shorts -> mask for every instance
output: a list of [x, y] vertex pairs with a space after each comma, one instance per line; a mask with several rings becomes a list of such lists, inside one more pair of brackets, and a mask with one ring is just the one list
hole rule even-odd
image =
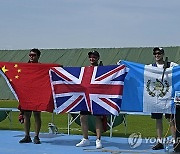
[[[162, 119], [163, 113], [151, 113], [151, 118], [154, 119]], [[174, 114], [165, 114], [165, 118], [168, 119], [173, 119], [174, 118]]]
[[[92, 115], [91, 112], [87, 111], [80, 111], [80, 115]], [[96, 116], [103, 116], [101, 115], [93, 115]]]
[[91, 112], [87, 111], [80, 111], [80, 115], [91, 115]]
[[40, 112], [42, 111], [38, 111], [28, 110], [22, 110], [22, 112]]

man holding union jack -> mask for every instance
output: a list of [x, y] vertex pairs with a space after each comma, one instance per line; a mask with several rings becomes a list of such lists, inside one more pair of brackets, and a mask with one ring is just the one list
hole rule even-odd
[[[100, 56], [97, 51], [93, 51], [88, 53], [90, 64], [92, 66], [80, 67], [55, 67], [51, 68], [50, 73], [51, 84], [52, 88], [54, 101], [55, 109], [57, 113], [65, 113], [81, 111], [80, 114], [81, 114], [80, 118], [83, 136], [82, 141], [75, 146], [79, 147], [86, 146], [90, 144], [88, 137], [88, 120], [90, 114], [95, 115], [97, 140], [96, 141], [96, 148], [102, 148], [101, 139], [102, 128], [105, 132], [107, 127], [106, 119], [106, 115], [119, 115], [122, 100], [122, 96], [124, 83], [124, 79], [127, 73], [128, 69], [124, 65], [120, 65], [101, 66], [97, 67]], [[102, 122], [103, 122], [104, 127], [102, 127]]]
[[[91, 112], [87, 111], [81, 111], [80, 114], [81, 127], [83, 135], [83, 139], [77, 144], [76, 145], [77, 147], [81, 147], [90, 145], [90, 142], [88, 138], [88, 115], [91, 115]], [[97, 137], [96, 142], [96, 148], [98, 149], [102, 148], [101, 138], [101, 134], [103, 125], [102, 120], [103, 120], [103, 116], [101, 115], [95, 115], [96, 117], [96, 133]], [[92, 51], [88, 53], [89, 59], [91, 66], [89, 67], [98, 66], [98, 62], [100, 57], [100, 54], [96, 51]]]

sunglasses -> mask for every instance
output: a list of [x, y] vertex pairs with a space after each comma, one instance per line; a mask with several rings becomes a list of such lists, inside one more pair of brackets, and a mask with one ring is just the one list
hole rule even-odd
[[34, 57], [38, 55], [36, 54], [29, 54], [30, 57]]
[[155, 52], [157, 53], [153, 53], [153, 55], [161, 55], [163, 53], [159, 52]]

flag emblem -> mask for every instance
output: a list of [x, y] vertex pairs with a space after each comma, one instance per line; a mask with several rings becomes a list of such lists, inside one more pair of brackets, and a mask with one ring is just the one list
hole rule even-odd
[[169, 90], [170, 84], [169, 86], [169, 82], [167, 80], [163, 81], [163, 82], [158, 79], [157, 78], [154, 82], [149, 79], [146, 84], [146, 89], [149, 95], [153, 97], [157, 96], [158, 97], [164, 97]]

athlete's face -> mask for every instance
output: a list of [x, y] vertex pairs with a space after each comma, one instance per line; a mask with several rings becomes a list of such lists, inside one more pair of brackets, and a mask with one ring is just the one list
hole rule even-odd
[[163, 55], [163, 53], [159, 51], [155, 51], [154, 56], [156, 61], [160, 61], [163, 60], [164, 53]]
[[32, 63], [38, 63], [38, 61], [39, 57], [38, 57], [37, 53], [31, 51], [29, 54], [29, 62]]
[[91, 54], [89, 57], [89, 59], [91, 66], [97, 66], [98, 64], [99, 57], [95, 56], [97, 55]]

